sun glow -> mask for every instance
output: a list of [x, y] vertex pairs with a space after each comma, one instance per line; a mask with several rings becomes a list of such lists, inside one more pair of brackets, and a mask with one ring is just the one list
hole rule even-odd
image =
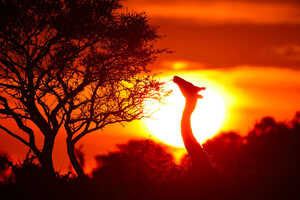
[[[185, 100], [176, 84], [170, 81], [166, 87], [172, 90], [171, 95], [167, 97], [163, 103], [154, 103], [150, 101], [146, 103], [146, 109], [155, 110], [154, 114], [149, 118], [145, 120], [148, 128], [152, 135], [163, 142], [170, 145], [178, 147], [183, 147], [184, 145], [181, 137], [180, 128], [180, 124], [183, 108], [184, 110]], [[196, 85], [201, 87], [206, 86], [207, 87], [205, 91], [201, 91], [200, 94], [205, 98], [199, 99], [195, 110], [193, 113], [191, 122], [193, 132], [197, 140], [201, 143], [205, 142], [208, 139], [213, 137], [220, 129], [223, 123], [225, 115], [225, 105], [222, 97], [214, 88], [192, 81]], [[186, 80], [190, 81], [189, 79]]]

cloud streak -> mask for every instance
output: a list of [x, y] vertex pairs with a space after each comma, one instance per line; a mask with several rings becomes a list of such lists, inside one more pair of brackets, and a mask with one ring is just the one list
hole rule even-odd
[[161, 60], [160, 67], [165, 68], [187, 70], [201, 68], [230, 68], [238, 66], [255, 66], [276, 67], [296, 69], [300, 69], [300, 0], [238, 0], [234, 1], [222, 0], [198, 1], [194, 0], [187, 1], [179, 0], [154, 1], [138, 0], [130, 0], [126, 3], [131, 8], [146, 12], [151, 18], [151, 23], [160, 27], [160, 32], [166, 36], [158, 43], [159, 47], [165, 48], [169, 48], [175, 52], [169, 55], [162, 55]]
[[202, 66], [222, 68], [232, 67], [244, 65], [252, 66], [268, 66], [272, 67], [276, 66], [296, 69], [300, 69], [299, 49], [300, 43], [300, 30], [299, 25], [283, 24], [271, 24], [267, 25], [249, 24], [221, 24], [201, 25], [185, 20], [177, 20], [160, 18], [152, 20], [154, 24], [159, 24], [161, 31], [167, 36], [159, 42], [159, 46], [163, 47], [167, 47], [175, 51], [173, 54], [163, 56], [161, 60], [171, 60], [175, 61], [182, 60], [188, 62], [202, 63]]
[[184, 19], [185, 18], [195, 20], [201, 23], [252, 23], [257, 23], [262, 24], [269, 23], [273, 24], [284, 23], [300, 24], [300, 4], [293, 1], [281, 1], [277, 0], [269, 1], [218, 1], [180, 1], [178, 0], [174, 2], [168, 1], [157, 2], [155, 1], [148, 2], [144, 1], [140, 2], [131, 0], [127, 4], [138, 10], [146, 10], [151, 17], [178, 18]]

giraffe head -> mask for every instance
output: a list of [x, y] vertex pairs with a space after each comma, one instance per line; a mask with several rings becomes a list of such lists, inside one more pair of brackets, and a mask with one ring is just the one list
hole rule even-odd
[[177, 76], [174, 76], [173, 80], [179, 87], [184, 97], [188, 99], [203, 98], [203, 96], [197, 93], [199, 92], [206, 89], [205, 87], [199, 87], [195, 86], [191, 83]]

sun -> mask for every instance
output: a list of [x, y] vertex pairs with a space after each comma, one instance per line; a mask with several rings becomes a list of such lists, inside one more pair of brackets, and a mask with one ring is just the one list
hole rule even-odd
[[[153, 136], [159, 140], [167, 144], [177, 147], [183, 147], [184, 145], [181, 137], [180, 128], [180, 124], [183, 108], [184, 110], [185, 100], [180, 91], [178, 87], [173, 82], [169, 82], [166, 87], [172, 90], [171, 95], [166, 98], [163, 103], [155, 103], [150, 101], [146, 103], [146, 108], [155, 112], [150, 118], [145, 119], [147, 127]], [[225, 107], [223, 99], [221, 95], [215, 90], [211, 87], [207, 87], [205, 91], [200, 92], [204, 99], [199, 99], [191, 120], [193, 132], [198, 142], [202, 143], [217, 134], [221, 127], [224, 120], [225, 114]], [[203, 86], [207, 86], [196, 83], [194, 85]]]

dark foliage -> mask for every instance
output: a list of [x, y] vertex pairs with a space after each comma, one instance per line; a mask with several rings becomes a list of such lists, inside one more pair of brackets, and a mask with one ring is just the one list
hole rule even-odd
[[215, 165], [222, 175], [220, 179], [221, 187], [214, 185], [206, 186], [207, 183], [200, 179], [194, 179], [190, 171], [189, 157], [185, 157], [179, 166], [175, 164], [171, 155], [165, 151], [163, 146], [150, 140], [130, 141], [125, 144], [118, 145], [118, 150], [105, 155], [96, 156], [97, 166], [92, 173], [90, 178], [79, 178], [63, 175], [50, 176], [39, 165], [35, 164], [32, 159], [27, 159], [22, 165], [7, 165], [7, 157], [1, 156], [1, 170], [12, 166], [14, 174], [14, 181], [9, 181], [0, 185], [1, 195], [9, 194], [11, 199], [121, 199], [238, 199], [284, 199], [300, 197], [297, 187], [300, 179], [299, 163], [300, 145], [300, 114], [298, 113], [290, 123], [276, 122], [272, 117], [266, 117], [256, 124], [247, 136], [241, 136], [233, 132], [224, 133], [206, 143], [205, 148]]
[[285, 199], [288, 195], [295, 195], [297, 192], [297, 187], [300, 183], [300, 173], [299, 169], [300, 163], [300, 144], [299, 113], [297, 113], [294, 119], [289, 123], [276, 122], [272, 117], [264, 117], [259, 123], [255, 124], [254, 128], [249, 132], [247, 136], [243, 137], [235, 133], [229, 133], [223, 134], [207, 142], [205, 146], [207, 150], [215, 160], [216, 164], [223, 173], [226, 176], [235, 182], [240, 193], [251, 198]]
[[[137, 199], [144, 199], [148, 196], [158, 192], [164, 186], [169, 183], [171, 183], [178, 178], [181, 173], [180, 168], [173, 161], [173, 156], [167, 153], [161, 145], [157, 144], [150, 140], [141, 140], [143, 141], [134, 140], [124, 144], [118, 145], [119, 150], [105, 155], [97, 156], [96, 159], [99, 167], [93, 171], [93, 177], [96, 182], [103, 182], [113, 194], [119, 196], [119, 197], [126, 196]], [[116, 190], [120, 192], [115, 193]]]
[[10, 182], [14, 179], [13, 178], [11, 171], [11, 166], [13, 165], [9, 158], [7, 154], [2, 154], [4, 153], [0, 154], [0, 182], [5, 182], [3, 183]]

